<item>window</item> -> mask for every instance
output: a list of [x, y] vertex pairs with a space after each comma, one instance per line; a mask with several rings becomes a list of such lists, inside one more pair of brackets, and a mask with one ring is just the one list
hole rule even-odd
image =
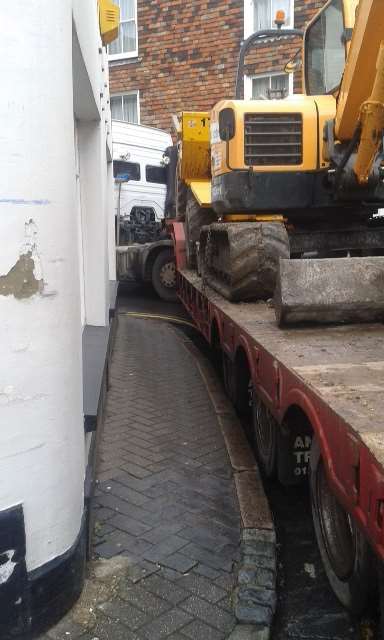
[[256, 31], [276, 28], [274, 21], [277, 10], [283, 10], [285, 14], [285, 24], [283, 28], [292, 28], [294, 23], [294, 0], [244, 0], [244, 36], [247, 37]]
[[249, 77], [245, 77], [245, 92], [244, 90], [245, 99], [282, 99], [292, 92], [292, 83], [293, 79], [292, 74], [287, 74], [273, 74]]
[[112, 119], [115, 120], [119, 120], [131, 123], [139, 123], [140, 118], [139, 115], [139, 93], [137, 92], [127, 94], [111, 96], [110, 100]]
[[114, 0], [115, 4], [118, 4], [120, 8], [120, 20], [119, 37], [109, 45], [108, 50], [110, 60], [125, 58], [130, 57], [134, 57], [138, 55], [137, 11], [137, 0]]
[[114, 160], [113, 163], [113, 174], [115, 178], [120, 174], [129, 174], [130, 181], [140, 181], [141, 177], [140, 168], [140, 164], [131, 162], [123, 161], [118, 161]]
[[146, 165], [146, 181], [151, 183], [166, 184], [167, 182], [167, 173], [165, 167], [154, 166]]
[[305, 56], [306, 66], [305, 71], [307, 90], [310, 95], [319, 95], [331, 92], [337, 88], [340, 84], [345, 64], [345, 54], [343, 8], [341, 0], [333, 0], [308, 30], [305, 41]]

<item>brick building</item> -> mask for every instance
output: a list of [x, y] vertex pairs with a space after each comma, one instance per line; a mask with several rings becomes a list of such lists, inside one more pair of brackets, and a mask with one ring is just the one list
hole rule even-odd
[[[121, 6], [121, 19], [120, 38], [111, 45], [109, 52], [111, 100], [113, 118], [169, 129], [172, 114], [186, 108], [190, 110], [208, 110], [222, 97], [234, 97], [235, 75], [241, 41], [257, 29], [273, 28], [277, 8], [285, 10], [287, 27], [303, 28], [320, 7], [324, 5], [325, 0], [228, 0], [224, 3], [217, 0], [115, 0]], [[245, 98], [271, 97], [301, 91], [301, 73], [295, 73], [295, 77], [284, 73], [284, 65], [300, 47], [301, 38], [286, 38], [262, 43], [250, 53], [246, 61], [244, 84]]]

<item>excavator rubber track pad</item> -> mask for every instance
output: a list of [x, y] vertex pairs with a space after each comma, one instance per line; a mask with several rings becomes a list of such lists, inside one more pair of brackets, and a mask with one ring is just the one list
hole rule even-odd
[[207, 284], [229, 300], [234, 301], [265, 300], [272, 297], [274, 292], [279, 262], [279, 258], [289, 258], [290, 253], [288, 235], [284, 225], [279, 222], [226, 223], [222, 222], [203, 227], [200, 234], [200, 260], [202, 276]]
[[200, 231], [204, 225], [208, 225], [216, 221], [217, 217], [213, 210], [208, 208], [202, 208], [195, 199], [193, 195], [189, 191], [187, 199], [185, 218], [186, 253], [188, 268], [195, 268], [196, 264], [196, 243], [199, 241]]
[[350, 257], [346, 258], [280, 260], [274, 303], [277, 321], [280, 326], [304, 323], [356, 323], [384, 321], [384, 257]]

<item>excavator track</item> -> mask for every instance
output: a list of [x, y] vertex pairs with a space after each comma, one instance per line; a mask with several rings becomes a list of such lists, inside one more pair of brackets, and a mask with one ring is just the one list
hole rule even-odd
[[215, 223], [202, 227], [200, 234], [199, 257], [199, 266], [204, 282], [217, 291], [227, 299], [232, 301], [265, 300], [273, 297], [280, 258], [290, 258], [289, 239], [284, 224], [277, 222], [238, 222], [236, 223]]
[[199, 242], [200, 231], [202, 227], [216, 221], [217, 217], [213, 210], [209, 208], [202, 208], [194, 198], [190, 192], [187, 197], [185, 216], [186, 242], [186, 254], [187, 264], [189, 268], [195, 268], [197, 265], [196, 247], [198, 240]]

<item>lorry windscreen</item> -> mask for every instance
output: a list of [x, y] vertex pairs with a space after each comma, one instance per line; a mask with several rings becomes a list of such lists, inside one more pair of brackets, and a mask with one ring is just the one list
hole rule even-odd
[[119, 160], [114, 160], [113, 163], [113, 171], [114, 177], [120, 174], [128, 174], [130, 181], [140, 181], [141, 178], [140, 165], [139, 163], [136, 163]]

